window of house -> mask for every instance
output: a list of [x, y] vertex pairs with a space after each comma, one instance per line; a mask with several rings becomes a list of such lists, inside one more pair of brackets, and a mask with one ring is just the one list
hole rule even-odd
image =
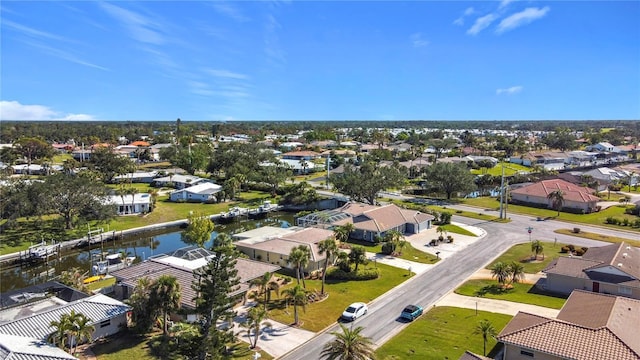
[[620, 294], [627, 295], [631, 295], [632, 293], [632, 292], [631, 288], [623, 286], [619, 286], [618, 289], [618, 293]]
[[526, 350], [522, 349], [521, 348], [520, 353], [521, 355], [533, 358], [534, 357], [534, 353], [531, 351]]
[[102, 321], [100, 324], [100, 328], [103, 328], [111, 325], [111, 322], [109, 318], [108, 320]]

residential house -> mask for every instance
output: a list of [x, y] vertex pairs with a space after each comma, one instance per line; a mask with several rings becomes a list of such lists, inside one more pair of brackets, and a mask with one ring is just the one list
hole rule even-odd
[[[269, 227], [263, 227], [251, 231], [234, 235], [234, 238], [240, 238], [241, 240], [235, 242], [237, 249], [244, 253], [251, 259], [277, 265], [286, 268], [292, 268], [296, 265], [290, 263], [288, 259], [291, 250], [299, 246], [309, 247], [311, 256], [308, 266], [304, 270], [308, 272], [322, 269], [326, 256], [319, 253], [318, 243], [326, 239], [335, 237], [333, 231], [325, 229], [311, 227], [307, 228], [294, 227], [285, 229]], [[248, 236], [248, 233], [252, 233], [256, 236]]]
[[590, 176], [597, 181], [602, 184], [606, 186], [612, 184], [617, 183], [623, 180], [626, 181], [631, 177], [632, 183], [633, 186], [637, 182], [637, 178], [631, 175], [631, 173], [623, 169], [615, 169], [604, 167], [593, 169], [582, 173], [586, 176]]
[[568, 152], [568, 164], [572, 166], [579, 167], [584, 167], [591, 166], [597, 162], [598, 152], [590, 152], [579, 150], [577, 151], [572, 151]]
[[124, 182], [139, 183], [145, 183], [149, 184], [152, 183], [158, 174], [157, 171], [151, 171], [147, 172], [136, 172], [119, 175], [114, 176], [114, 182], [118, 182], [120, 183]]
[[197, 184], [189, 187], [176, 190], [170, 193], [170, 201], [204, 202], [208, 202], [217, 200], [215, 194], [221, 191], [222, 187], [219, 185], [209, 182], [201, 182]]
[[552, 262], [543, 270], [546, 274], [545, 290], [554, 292], [568, 294], [575, 289], [592, 291], [598, 293], [604, 293], [640, 299], [640, 249], [623, 242], [599, 247], [592, 247], [587, 250], [582, 257], [573, 256], [565, 257], [560, 257]]
[[332, 210], [327, 210], [310, 214], [297, 220], [298, 225], [307, 226], [338, 226], [350, 223], [354, 225], [355, 230], [351, 233], [351, 237], [355, 239], [374, 242], [377, 237], [383, 237], [388, 231], [395, 230], [403, 234], [416, 234], [424, 230], [431, 228], [431, 224], [434, 219], [432, 215], [413, 210], [403, 209], [394, 204], [389, 204], [381, 206], [370, 205], [359, 203], [349, 202], [340, 208]]
[[157, 144], [151, 145], [149, 149], [151, 154], [151, 157], [153, 161], [159, 161], [164, 160], [166, 159], [162, 159], [160, 155], [160, 151], [165, 148], [168, 148], [173, 146], [173, 144], [165, 143], [161, 143], [163, 144]]
[[615, 146], [607, 142], [600, 142], [600, 143], [593, 145], [588, 146], [586, 147], [587, 151], [608, 152], [612, 152], [615, 150]]
[[[164, 275], [174, 276], [180, 285], [181, 293], [181, 306], [187, 312], [186, 321], [196, 321], [199, 317], [194, 313], [195, 307], [195, 299], [197, 295], [192, 285], [196, 278], [193, 272], [207, 265], [210, 259], [215, 256], [213, 252], [203, 248], [193, 246], [179, 249], [170, 254], [164, 254], [152, 257], [145, 261], [110, 273], [116, 278], [117, 282], [115, 289], [115, 293], [118, 298], [128, 299], [137, 283], [138, 279], [145, 277], [153, 281]], [[241, 297], [250, 289], [250, 281], [269, 273], [279, 270], [279, 266], [242, 258], [238, 258], [235, 267], [237, 269], [240, 282], [239, 286], [227, 296], [234, 297]]]
[[519, 157], [511, 157], [509, 162], [531, 167], [539, 166], [547, 170], [553, 171], [556, 170], [561, 170], [565, 168], [565, 163], [569, 163], [569, 157], [566, 153], [558, 152], [549, 152], [541, 153], [529, 152]]
[[313, 151], [290, 151], [292, 152], [287, 152], [282, 154], [281, 157], [282, 159], [293, 160], [301, 160], [312, 161], [315, 159], [319, 159], [321, 154]]
[[151, 211], [151, 195], [147, 193], [138, 193], [134, 194], [112, 195], [107, 199], [107, 203], [114, 204], [117, 210], [117, 215], [134, 215], [145, 214]]
[[5, 322], [0, 323], [0, 334], [29, 338], [46, 341], [48, 337], [55, 329], [50, 325], [51, 321], [58, 321], [63, 314], [69, 314], [72, 310], [82, 314], [90, 319], [90, 324], [95, 327], [92, 337], [95, 339], [110, 336], [117, 333], [128, 325], [128, 317], [131, 307], [119, 301], [102, 294], [99, 294], [68, 302], [56, 297], [47, 297], [41, 300], [20, 305], [0, 311], [0, 316]]
[[553, 191], [561, 191], [563, 196], [563, 202], [562, 209], [566, 211], [590, 213], [598, 210], [597, 202], [601, 199], [594, 195], [594, 190], [586, 187], [581, 187], [560, 179], [554, 179], [550, 180], [545, 180], [515, 189], [510, 191], [511, 203], [538, 206], [544, 206], [548, 208], [553, 208], [553, 200], [548, 197]]
[[497, 339], [504, 344], [503, 360], [539, 359], [550, 360], [563, 360], [567, 359], [588, 360], [614, 359], [619, 360], [640, 360], [640, 343], [638, 332], [640, 321], [640, 300], [575, 290], [569, 297], [556, 319], [548, 318], [533, 314], [520, 312], [512, 319], [498, 335]]
[[211, 180], [198, 177], [199, 176], [188, 175], [176, 174], [154, 179], [152, 185], [159, 187], [165, 187], [171, 185], [176, 189], [182, 189], [199, 184], [205, 182], [211, 182]]

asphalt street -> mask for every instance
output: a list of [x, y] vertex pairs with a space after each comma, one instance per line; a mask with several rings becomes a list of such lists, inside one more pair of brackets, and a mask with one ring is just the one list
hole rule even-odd
[[[454, 215], [454, 221], [483, 228], [487, 232], [486, 236], [439, 263], [431, 269], [416, 276], [386, 293], [369, 304], [369, 313], [346, 326], [364, 326], [363, 335], [370, 337], [379, 347], [408, 325], [399, 319], [400, 312], [409, 303], [417, 304], [429, 309], [441, 298], [457, 287], [476, 271], [482, 268], [514, 244], [528, 242], [530, 238], [527, 229], [533, 227], [531, 238], [535, 240], [556, 241], [582, 246], [601, 246], [607, 243], [553, 233], [554, 229], [573, 228], [573, 224], [551, 220], [539, 221], [529, 216], [508, 214], [512, 221], [508, 223], [486, 222]], [[339, 330], [338, 324], [335, 324], [281, 358], [289, 360], [308, 359], [319, 359], [323, 346], [334, 338], [330, 332]], [[579, 224], [574, 226], [586, 231], [640, 240], [639, 233], [618, 231]], [[450, 206], [481, 213], [485, 210], [461, 206]]]

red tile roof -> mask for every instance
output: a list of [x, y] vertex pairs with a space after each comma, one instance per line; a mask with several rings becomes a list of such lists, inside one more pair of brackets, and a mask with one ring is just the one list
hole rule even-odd
[[144, 147], [148, 147], [152, 145], [148, 142], [144, 141], [135, 141], [129, 144], [132, 146]]
[[564, 180], [558, 179], [553, 179], [551, 180], [544, 180], [534, 184], [516, 189], [511, 191], [511, 194], [518, 194], [542, 197], [546, 197], [551, 193], [558, 190], [562, 191], [564, 200], [579, 202], [597, 202], [601, 199], [591, 193], [594, 191], [590, 188], [578, 186]]

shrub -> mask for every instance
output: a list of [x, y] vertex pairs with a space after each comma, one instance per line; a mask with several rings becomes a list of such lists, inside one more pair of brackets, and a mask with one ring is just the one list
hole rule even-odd
[[379, 276], [379, 271], [377, 268], [371, 269], [362, 269], [357, 272], [346, 272], [339, 268], [332, 268], [327, 271], [326, 279], [343, 280], [350, 280], [359, 281], [377, 279]]
[[570, 249], [568, 246], [562, 246], [561, 251], [559, 252], [563, 253], [567, 253], [571, 250]]
[[389, 242], [385, 242], [382, 246], [381, 253], [388, 255], [392, 254], [395, 250], [395, 247], [393, 243]]
[[570, 244], [566, 246], [570, 249], [569, 250], [573, 251], [575, 250], [575, 246], [571, 244]]
[[452, 214], [449, 212], [442, 212], [440, 215], [440, 224], [450, 224], [451, 222]]
[[612, 217], [608, 217], [605, 219], [605, 223], [608, 224], [612, 224], [614, 223], [614, 219], [616, 219]]
[[448, 235], [447, 238], [448, 243], [453, 243], [454, 239], [451, 235]]
[[586, 252], [580, 248], [578, 249], [576, 249], [574, 253], [576, 254], [574, 255], [581, 256]]
[[573, 233], [577, 233], [576, 234], [580, 233], [580, 228], [573, 228]]
[[584, 251], [582, 252], [587, 252], [588, 248], [589, 247], [582, 247], [580, 248]]
[[621, 223], [621, 225], [625, 226], [629, 226], [630, 222], [629, 219], [625, 218], [624, 218]]

